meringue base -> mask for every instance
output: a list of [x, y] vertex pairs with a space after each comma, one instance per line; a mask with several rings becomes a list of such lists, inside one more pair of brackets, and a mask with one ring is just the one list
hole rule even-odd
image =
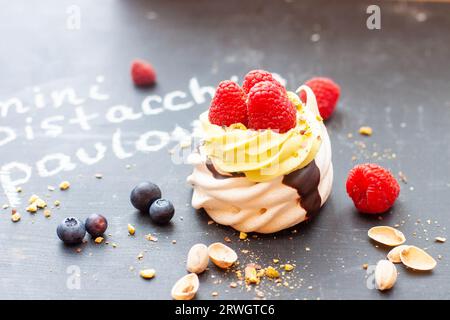
[[318, 153], [313, 161], [305, 167], [267, 182], [252, 182], [242, 175], [222, 173], [218, 172], [210, 161], [200, 161], [196, 163], [193, 172], [186, 180], [193, 186], [192, 206], [197, 209], [203, 208], [214, 221], [220, 224], [230, 226], [239, 231], [246, 232], [273, 233], [293, 226], [308, 219], [321, 208], [330, 195], [333, 181], [333, 169], [331, 161], [331, 147], [328, 135], [323, 125], [324, 134], [322, 144]]

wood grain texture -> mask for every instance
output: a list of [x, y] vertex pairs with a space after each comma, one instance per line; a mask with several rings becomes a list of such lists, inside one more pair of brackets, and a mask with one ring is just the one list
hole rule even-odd
[[[176, 1], [77, 1], [81, 12], [81, 30], [66, 30], [67, 7], [74, 1], [47, 1], [32, 2], [25, 1], [2, 1], [0, 15], [0, 67], [0, 102], [15, 96], [31, 106], [35, 85], [45, 94], [69, 85], [85, 96], [98, 74], [106, 77], [101, 90], [110, 94], [110, 100], [101, 102], [89, 101], [82, 105], [88, 111], [103, 114], [113, 105], [126, 104], [138, 112], [143, 98], [153, 94], [164, 96], [175, 89], [187, 92], [186, 101], [193, 101], [187, 84], [195, 76], [201, 85], [213, 86], [223, 79], [236, 75], [241, 77], [252, 68], [263, 68], [282, 74], [291, 90], [313, 75], [328, 75], [342, 86], [342, 95], [337, 111], [327, 123], [332, 143], [335, 180], [331, 197], [319, 215], [310, 222], [274, 235], [259, 236], [246, 242], [238, 241], [238, 233], [228, 228], [208, 224], [208, 216], [189, 207], [191, 191], [185, 180], [191, 169], [188, 165], [173, 165], [168, 150], [174, 143], [159, 151], [147, 154], [137, 152], [132, 158], [119, 160], [111, 150], [112, 136], [117, 128], [121, 129], [125, 148], [130, 151], [139, 135], [149, 130], [172, 131], [176, 125], [189, 129], [192, 121], [208, 107], [208, 101], [179, 112], [167, 111], [135, 121], [112, 124], [100, 116], [90, 131], [80, 130], [79, 126], [65, 122], [64, 133], [56, 138], [47, 138], [37, 129], [35, 142], [26, 140], [23, 131], [18, 133], [18, 140], [0, 148], [0, 165], [13, 161], [29, 162], [35, 172], [20, 196], [22, 222], [12, 224], [8, 210], [0, 210], [0, 299], [170, 299], [170, 288], [185, 272], [185, 260], [190, 247], [197, 242], [208, 244], [230, 237], [235, 250], [248, 249], [250, 254], [240, 254], [242, 264], [253, 262], [268, 266], [274, 257], [297, 265], [288, 282], [295, 288], [276, 287], [268, 281], [260, 285], [267, 298], [298, 299], [450, 299], [449, 246], [433, 242], [434, 236], [445, 236], [450, 222], [450, 149], [447, 145], [450, 140], [449, 53], [450, 7], [442, 4], [382, 2], [382, 30], [372, 32], [366, 28], [366, 8], [369, 2], [359, 1]], [[400, 274], [395, 289], [384, 293], [367, 289], [364, 263], [374, 265], [387, 254], [388, 249], [375, 247], [367, 238], [367, 230], [374, 225], [398, 224], [411, 244], [426, 248], [434, 257], [443, 256], [431, 274], [417, 274], [399, 267]], [[381, 219], [358, 215], [345, 193], [345, 180], [348, 171], [355, 163], [374, 161], [408, 177], [395, 208]], [[108, 241], [118, 246], [85, 244], [79, 254], [56, 238], [56, 226], [65, 216], [74, 215], [83, 218], [93, 212], [104, 214], [109, 220]], [[156, 182], [176, 207], [176, 216], [169, 227], [154, 226], [146, 216], [135, 212], [129, 203], [129, 192], [136, 183], [148, 179]], [[61, 152], [74, 158], [78, 148], [84, 147], [91, 153], [97, 141], [108, 147], [103, 161], [90, 166], [77, 163], [77, 169], [42, 179], [36, 173], [35, 163], [46, 154]], [[212, 299], [211, 292], [217, 291], [221, 299], [254, 299], [256, 291], [227, 287], [236, 277], [212, 267], [200, 277], [199, 299]], [[136, 57], [150, 59], [158, 73], [158, 86], [147, 91], [134, 88], [129, 79], [129, 62]], [[48, 220], [40, 213], [33, 217], [24, 211], [26, 199], [33, 193], [50, 196], [47, 201], [60, 200], [62, 204]], [[58, 109], [34, 109], [27, 114], [37, 127], [40, 120], [58, 113], [73, 118], [74, 107], [65, 105]], [[81, 269], [80, 290], [70, 290], [67, 286], [69, 265]], [[0, 125], [24, 129], [26, 115], [12, 114], [0, 120]], [[56, 185], [64, 179], [73, 184], [67, 192], [47, 192], [47, 185]], [[144, 268], [157, 269], [156, 277], [148, 282], [137, 274]], [[360, 137], [357, 132], [361, 125], [370, 125], [374, 131], [372, 138]], [[128, 236], [127, 223], [137, 226], [136, 236]], [[158, 242], [149, 242], [143, 236], [150, 232], [159, 238]], [[313, 34], [321, 35], [318, 42], [310, 41]], [[103, 179], [94, 178], [96, 172], [103, 173]], [[144, 258], [138, 262], [137, 255], [144, 251]], [[8, 200], [0, 194], [0, 205]], [[362, 141], [366, 148], [354, 141]]]

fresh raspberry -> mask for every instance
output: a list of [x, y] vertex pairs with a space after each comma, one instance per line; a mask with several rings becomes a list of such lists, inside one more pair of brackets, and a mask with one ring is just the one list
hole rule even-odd
[[376, 164], [362, 164], [354, 167], [349, 173], [346, 184], [346, 189], [348, 194], [353, 201], [356, 207], [360, 212], [373, 214], [385, 212], [392, 207], [399, 194], [400, 190], [398, 182], [390, 172], [384, 168]]
[[296, 123], [296, 109], [295, 107], [288, 97], [286, 90], [278, 84], [268, 81], [264, 81], [258, 83], [253, 86], [248, 95], [247, 106], [248, 104], [249, 124], [249, 128], [254, 129], [271, 129], [283, 133], [295, 127]]
[[248, 94], [252, 87], [256, 84], [260, 82], [266, 81], [270, 81], [279, 84], [279, 83], [273, 76], [270, 72], [263, 70], [253, 70], [249, 72], [248, 72], [244, 79], [243, 84], [243, 88], [244, 92]]
[[[328, 119], [333, 113], [340, 95], [340, 87], [332, 80], [328, 78], [322, 77], [316, 77], [307, 81], [305, 84], [312, 89], [316, 97], [317, 102], [320, 114], [323, 119]], [[303, 103], [306, 103], [306, 93], [302, 90], [300, 97]]]
[[209, 121], [214, 124], [221, 126], [229, 126], [236, 123], [241, 123], [247, 126], [248, 122], [246, 99], [246, 95], [236, 82], [225, 80], [220, 83], [217, 88], [209, 110]]
[[153, 85], [156, 81], [156, 73], [152, 65], [146, 61], [140, 60], [133, 60], [131, 67], [131, 76], [133, 81], [135, 85], [140, 86], [149, 86]]

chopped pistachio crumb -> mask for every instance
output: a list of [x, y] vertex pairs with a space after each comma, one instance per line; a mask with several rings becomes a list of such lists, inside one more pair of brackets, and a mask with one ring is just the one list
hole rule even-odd
[[36, 205], [37, 204], [32, 203], [34, 204], [29, 205], [26, 209], [26, 211], [30, 212], [31, 213], [36, 213], [38, 209]]
[[133, 225], [129, 224], [128, 225], [128, 232], [130, 235], [134, 235], [136, 231], [135, 227]]
[[144, 269], [139, 272], [140, 276], [145, 279], [151, 279], [155, 277], [156, 273], [155, 269]]
[[34, 203], [37, 207], [37, 208], [42, 209], [46, 207], [47, 205], [47, 203], [43, 200], [39, 198], [37, 199], [36, 199]]
[[438, 242], [442, 243], [446, 242], [446, 238], [444, 237], [435, 237], [435, 241]]
[[34, 194], [29, 198], [28, 202], [29, 204], [33, 204], [35, 201], [39, 199], [39, 196], [38, 196]]
[[104, 240], [104, 238], [100, 236], [96, 238], [95, 238], [94, 242], [98, 244], [101, 244]]
[[272, 278], [278, 278], [280, 275], [278, 271], [274, 268], [271, 266], [270, 266], [266, 268], [265, 273], [267, 277]]
[[64, 190], [62, 191], [69, 189], [70, 187], [70, 183], [68, 181], [65, 181], [61, 182], [59, 186], [60, 190]]
[[145, 236], [146, 240], [154, 242], [157, 242], [158, 240], [158, 238], [150, 234], [148, 234]]
[[361, 128], [360, 126], [359, 132], [361, 135], [370, 136], [372, 135], [373, 131], [371, 127], [367, 126], [362, 126]]
[[245, 271], [245, 280], [247, 284], [259, 284], [260, 280], [260, 279], [257, 274], [256, 268], [253, 266], [247, 266], [244, 271]]
[[285, 264], [284, 266], [284, 270], [290, 272], [288, 271], [292, 271], [294, 268], [294, 266], [290, 264]]
[[12, 213], [11, 219], [13, 222], [17, 222], [20, 221], [21, 217], [22, 216], [18, 213], [16, 211], [13, 215]]

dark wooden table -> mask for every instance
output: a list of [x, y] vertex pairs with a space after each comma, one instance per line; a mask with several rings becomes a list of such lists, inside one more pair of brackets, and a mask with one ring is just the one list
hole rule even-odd
[[[236, 280], [233, 272], [224, 273], [214, 267], [201, 276], [200, 299], [253, 299], [259, 290], [268, 298], [299, 299], [450, 299], [449, 245], [433, 242], [436, 236], [447, 236], [450, 216], [450, 131], [450, 69], [450, 5], [390, 2], [381, 2], [381, 30], [369, 30], [366, 26], [368, 1], [81, 1], [2, 1], [0, 13], [0, 98], [1, 104], [0, 128], [1, 204], [11, 202], [23, 216], [19, 223], [10, 222], [10, 209], [0, 209], [0, 299], [170, 299], [170, 288], [185, 272], [185, 258], [190, 246], [197, 242], [210, 243], [229, 237], [240, 256], [241, 266], [253, 261], [264, 266], [274, 265], [272, 259], [296, 264], [296, 270], [282, 278], [288, 285], [278, 287], [265, 279], [257, 289], [229, 288], [229, 283]], [[208, 223], [209, 217], [190, 208], [191, 188], [184, 182], [191, 169], [190, 165], [174, 163], [170, 152], [181, 136], [192, 129], [191, 123], [208, 107], [211, 89], [221, 80], [235, 75], [240, 78], [252, 68], [263, 68], [278, 73], [286, 79], [288, 88], [293, 89], [313, 75], [329, 75], [342, 86], [342, 96], [337, 111], [327, 123], [332, 142], [335, 178], [332, 196], [319, 216], [311, 222], [276, 234], [239, 241], [237, 231]], [[397, 225], [405, 234], [409, 243], [425, 248], [439, 261], [433, 273], [418, 274], [397, 266], [400, 273], [396, 288], [384, 294], [372, 289], [373, 265], [387, 253], [386, 248], [377, 247], [367, 239], [367, 230], [373, 225]], [[393, 211], [380, 217], [358, 215], [345, 192], [345, 180], [349, 169], [356, 164], [369, 161], [378, 163], [391, 169], [396, 175], [401, 171], [408, 177]], [[176, 216], [169, 227], [157, 227], [147, 217], [134, 211], [128, 199], [131, 188], [143, 179], [156, 182], [176, 207]], [[66, 247], [56, 237], [55, 227], [66, 216], [86, 217], [91, 213], [100, 213], [109, 218], [108, 245], [95, 245], [91, 240], [82, 246]], [[137, 56], [152, 61], [158, 73], [158, 84], [154, 88], [142, 90], [134, 87], [129, 78], [129, 62]], [[25, 211], [28, 197], [37, 193], [51, 205], [52, 218], [44, 218], [42, 211], [33, 216]], [[138, 276], [139, 269], [148, 267], [157, 269], [157, 277], [147, 282]], [[48, 191], [47, 185], [56, 186], [64, 179], [71, 182], [69, 191]], [[358, 130], [361, 125], [371, 126], [375, 133], [370, 137], [359, 136]], [[144, 114], [141, 105], [149, 95], [153, 109]], [[137, 230], [135, 237], [127, 236], [127, 223], [134, 224]], [[145, 235], [150, 233], [157, 237], [157, 243], [146, 240]], [[79, 122], [82, 112], [89, 118], [86, 122]], [[62, 201], [59, 209], [53, 208], [54, 200]], [[15, 191], [17, 181], [23, 190], [19, 195]], [[369, 263], [368, 272], [361, 267]], [[144, 259], [136, 259], [142, 251]]]

